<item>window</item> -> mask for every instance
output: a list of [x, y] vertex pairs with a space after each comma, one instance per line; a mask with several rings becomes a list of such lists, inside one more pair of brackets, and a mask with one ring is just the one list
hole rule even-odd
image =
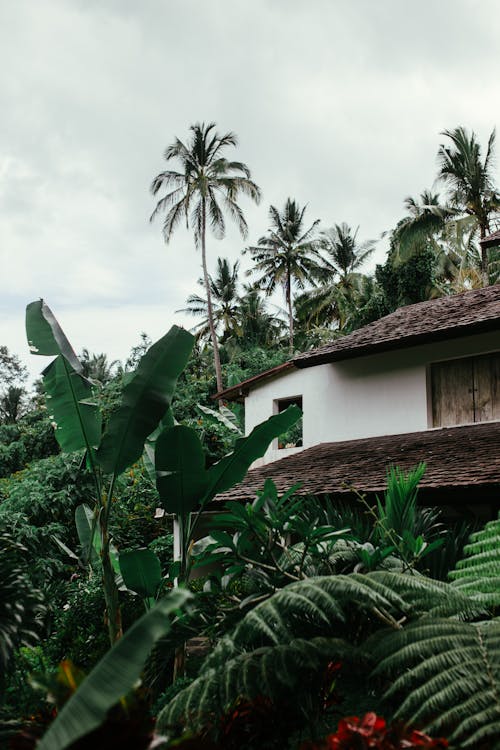
[[432, 423], [433, 427], [500, 420], [500, 391], [499, 387], [500, 365], [500, 352], [491, 354], [448, 361], [432, 364], [430, 369], [432, 408]]
[[[280, 449], [295, 447], [301, 447], [303, 444], [303, 436], [302, 417], [285, 433], [277, 438], [277, 448]], [[291, 405], [297, 405], [302, 411], [302, 395], [288, 398], [275, 401], [274, 413], [280, 413], [286, 410]]]

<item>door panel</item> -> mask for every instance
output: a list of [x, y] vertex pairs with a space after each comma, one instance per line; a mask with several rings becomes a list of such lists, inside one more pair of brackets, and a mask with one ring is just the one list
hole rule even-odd
[[499, 386], [500, 370], [500, 353], [491, 354], [474, 358], [473, 372], [474, 392], [474, 421], [479, 422], [490, 421], [500, 419], [500, 390]]
[[468, 358], [433, 364], [431, 368], [433, 427], [470, 423], [474, 421], [473, 365], [473, 358]]

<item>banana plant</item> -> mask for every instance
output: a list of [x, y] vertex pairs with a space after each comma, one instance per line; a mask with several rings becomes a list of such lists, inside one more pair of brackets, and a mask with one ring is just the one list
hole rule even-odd
[[[264, 454], [271, 441], [285, 431], [300, 418], [302, 411], [294, 405], [283, 412], [256, 426], [247, 437], [238, 439], [232, 452], [207, 469], [202, 444], [195, 430], [182, 424], [164, 428], [156, 440], [155, 453], [156, 484], [164, 509], [176, 516], [179, 557], [169, 572], [169, 577], [182, 584], [188, 581], [192, 564], [192, 552], [196, 529], [207, 504], [218, 494], [227, 490], [242, 480], [251, 464]], [[183, 644], [176, 649], [174, 664], [174, 680], [184, 673], [185, 659], [185, 649]]]
[[183, 425], [174, 425], [163, 430], [156, 440], [155, 460], [157, 488], [164, 508], [167, 512], [175, 514], [177, 520], [180, 555], [175, 574], [182, 582], [188, 579], [192, 562], [189, 552], [202, 514], [208, 503], [217, 495], [229, 489], [242, 480], [252, 463], [263, 455], [271, 441], [287, 430], [301, 417], [302, 411], [293, 404], [285, 411], [256, 426], [247, 437], [238, 439], [232, 452], [207, 469], [202, 444], [195, 430]]
[[[195, 338], [185, 330], [175, 326], [149, 349], [123, 388], [121, 404], [111, 416], [103, 432], [100, 412], [94, 397], [94, 384], [83, 375], [83, 368], [63, 331], [47, 304], [42, 299], [28, 304], [26, 312], [26, 331], [31, 353], [38, 355], [55, 357], [42, 373], [48, 408], [56, 425], [55, 435], [63, 452], [84, 451], [86, 464], [93, 476], [94, 488], [94, 501], [92, 531], [88, 547], [90, 556], [92, 547], [99, 550], [109, 636], [112, 644], [122, 636], [121, 612], [116, 581], [116, 562], [113, 558], [109, 528], [116, 481], [120, 474], [142, 456], [146, 439], [153, 433], [169, 409], [176, 382], [188, 361]], [[93, 543], [94, 532], [99, 536], [97, 545]]]

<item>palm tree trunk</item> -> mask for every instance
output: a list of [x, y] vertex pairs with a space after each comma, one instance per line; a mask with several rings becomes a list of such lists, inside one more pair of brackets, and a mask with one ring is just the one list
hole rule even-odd
[[[481, 273], [484, 286], [489, 286], [488, 267], [488, 248], [484, 247], [480, 242], [481, 252]], [[489, 232], [489, 227], [482, 222], [480, 224], [480, 240], [483, 240], [486, 236], [487, 232]]]
[[290, 355], [292, 355], [294, 351], [294, 332], [293, 315], [290, 274], [288, 274], [286, 284], [286, 299], [288, 307], [289, 323], [289, 347]]
[[202, 198], [202, 220], [201, 237], [202, 265], [205, 289], [207, 297], [207, 307], [208, 321], [213, 348], [217, 387], [218, 392], [223, 391], [222, 375], [218, 342], [213, 317], [213, 313], [209, 280], [206, 259], [206, 203], [205, 198]]

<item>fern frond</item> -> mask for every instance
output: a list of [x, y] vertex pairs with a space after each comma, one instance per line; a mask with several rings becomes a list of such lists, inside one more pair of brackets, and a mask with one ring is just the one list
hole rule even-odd
[[483, 529], [472, 534], [470, 538], [470, 543], [464, 547], [465, 557], [457, 563], [455, 570], [451, 571], [449, 576], [454, 588], [484, 604], [493, 607], [500, 606], [500, 518], [487, 523]]
[[263, 695], [274, 701], [294, 701], [300, 706], [299, 696], [307, 688], [311, 689], [311, 681], [315, 680], [319, 686], [318, 677], [331, 659], [345, 659], [352, 655], [354, 647], [340, 639], [320, 637], [309, 639], [295, 639], [286, 644], [262, 647], [249, 652], [238, 653], [218, 668], [202, 669], [201, 675], [189, 686], [177, 694], [174, 698], [160, 713], [157, 720], [157, 731], [164, 732], [174, 724], [188, 722], [191, 729], [210, 722], [214, 715], [220, 716], [240, 697], [251, 699]]
[[394, 681], [385, 697], [402, 694], [404, 698], [397, 713], [408, 722], [426, 725], [427, 731], [446, 734], [451, 742], [461, 747], [476, 747], [478, 740], [496, 742], [500, 739], [500, 622], [469, 624], [451, 620], [424, 618], [400, 631], [388, 633], [371, 644], [374, 657], [380, 660], [374, 674], [394, 675]]
[[405, 608], [405, 602], [386, 584], [380, 584], [367, 575], [350, 574], [346, 575], [316, 577], [288, 585], [247, 613], [230, 635], [223, 638], [205, 660], [204, 668], [219, 668], [238, 652], [266, 645], [276, 645], [290, 642], [294, 638], [305, 635], [316, 636], [330, 636], [335, 623], [345, 622], [347, 612], [352, 610], [355, 602], [356, 609], [376, 611], [385, 615], [386, 622], [392, 622], [396, 628], [397, 624], [392, 614], [399, 616]]
[[366, 576], [385, 587], [389, 587], [404, 600], [407, 609], [411, 609], [412, 616], [420, 616], [424, 614], [429, 614], [438, 617], [458, 616], [462, 619], [470, 619], [475, 618], [484, 613], [484, 609], [478, 601], [469, 597], [466, 592], [442, 581], [431, 579], [417, 573], [412, 575], [380, 571], [376, 571]]

